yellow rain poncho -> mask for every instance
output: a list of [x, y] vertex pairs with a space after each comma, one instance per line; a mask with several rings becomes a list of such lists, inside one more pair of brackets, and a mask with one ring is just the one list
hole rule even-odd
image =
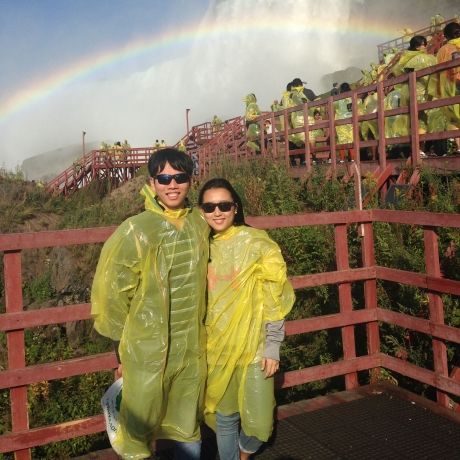
[[273, 378], [265, 379], [260, 369], [260, 363], [263, 357], [265, 338], [265, 323], [283, 319], [292, 307], [294, 300], [294, 292], [286, 276], [286, 266], [278, 246], [264, 231], [244, 226], [232, 226], [227, 230], [214, 236], [211, 246], [211, 259], [208, 269], [208, 308], [206, 320], [207, 342], [208, 377], [205, 401], [206, 421], [211, 427], [215, 426], [215, 410], [224, 415], [229, 415], [239, 411], [243, 430], [249, 436], [255, 436], [262, 441], [266, 441], [270, 435], [272, 430], [274, 401], [273, 388]]
[[141, 193], [145, 198], [145, 212], [124, 221], [107, 241], [103, 247], [94, 280], [92, 292], [92, 312], [95, 328], [100, 334], [120, 342], [119, 349], [123, 371], [123, 391], [120, 415], [120, 426], [115, 443], [123, 458], [135, 459], [150, 457], [148, 443], [154, 438], [192, 442], [201, 439], [196, 415], [202, 413], [202, 402], [206, 372], [204, 327], [206, 276], [208, 257], [208, 227], [198, 210], [189, 208], [176, 211], [163, 210], [155, 198], [152, 187], [145, 185]]
[[[460, 94], [460, 67], [456, 67], [439, 73], [438, 92], [438, 97], [443, 98], [456, 96]], [[452, 59], [452, 54], [460, 51], [460, 38], [450, 39], [438, 52], [437, 57], [437, 62], [440, 63], [448, 61]], [[444, 107], [443, 110], [446, 120], [448, 129], [460, 129], [460, 104], [453, 105]]]
[[[292, 106], [296, 106], [305, 103], [307, 99], [303, 93], [303, 86], [298, 87], [293, 87], [291, 92], [291, 96]], [[290, 116], [290, 122], [292, 127], [295, 128], [304, 127], [304, 115], [303, 110], [300, 111], [292, 112]], [[298, 147], [302, 147], [305, 142], [305, 132], [298, 133], [289, 135], [289, 140], [294, 143]]]
[[[346, 98], [338, 100], [334, 103], [335, 116], [336, 120], [348, 118], [352, 117], [351, 106], [352, 101], [351, 98]], [[337, 144], [344, 144], [353, 143], [353, 128], [351, 124], [336, 126]]]
[[[425, 50], [406, 50], [401, 56], [398, 62], [393, 69], [394, 76], [402, 75], [406, 69], [412, 69], [417, 71], [437, 64], [436, 58], [432, 54], [427, 54]], [[433, 83], [430, 75], [417, 79], [416, 86], [417, 102], [427, 102], [429, 93], [429, 88]], [[403, 136], [409, 134], [410, 126], [409, 115], [396, 115], [394, 123], [395, 131], [394, 136]], [[410, 102], [409, 93], [409, 84], [396, 85], [401, 95], [400, 106], [404, 107], [408, 106]], [[422, 134], [427, 131], [426, 115], [421, 113], [419, 121], [419, 130]]]
[[[365, 114], [376, 113], [378, 108], [378, 96], [376, 92], [368, 94], [361, 105], [359, 107], [359, 114]], [[361, 135], [364, 140], [369, 140], [369, 132], [373, 139], [378, 139], [378, 124], [377, 120], [366, 120], [361, 123], [360, 127]]]
[[247, 123], [252, 122], [254, 122], [261, 113], [259, 108], [257, 104], [257, 100], [255, 95], [251, 93], [247, 95], [244, 99], [244, 101], [246, 104], [245, 119]]

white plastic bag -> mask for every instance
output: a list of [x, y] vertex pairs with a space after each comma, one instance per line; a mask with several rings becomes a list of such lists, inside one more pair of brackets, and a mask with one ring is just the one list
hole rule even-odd
[[113, 383], [107, 390], [101, 399], [101, 403], [105, 420], [106, 428], [110, 443], [115, 452], [119, 454], [114, 445], [114, 441], [119, 427], [119, 415], [122, 393], [123, 379], [121, 378]]

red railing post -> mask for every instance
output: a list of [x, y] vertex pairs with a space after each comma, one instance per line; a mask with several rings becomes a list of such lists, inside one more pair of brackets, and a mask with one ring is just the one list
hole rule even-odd
[[[431, 227], [424, 227], [425, 262], [427, 275], [438, 277], [442, 276], [440, 268], [439, 258], [438, 237], [435, 228]], [[448, 369], [446, 345], [444, 341], [433, 337], [432, 341], [433, 349], [433, 360], [434, 370], [437, 375], [444, 376], [448, 376]], [[428, 291], [430, 321], [436, 325], [444, 325], [444, 312], [443, 303], [440, 294]], [[438, 403], [447, 408], [450, 400], [445, 393], [438, 390], [436, 392]]]
[[381, 172], [386, 168], [386, 148], [385, 125], [385, 97], [383, 83], [382, 81], [377, 83], [377, 96], [378, 107], [377, 111], [378, 131], [378, 159]]
[[333, 97], [329, 95], [327, 106], [329, 125], [329, 140], [330, 156], [332, 164], [331, 163], [332, 169], [332, 175], [335, 180], [337, 174], [336, 155], [336, 142], [335, 119], [335, 114], [333, 102]]
[[[337, 270], [349, 270], [349, 257], [347, 233], [347, 224], [338, 224], [334, 226], [336, 257]], [[354, 325], [350, 326], [345, 326], [341, 328], [343, 352], [344, 360], [349, 360], [356, 357], [356, 351], [354, 331]], [[339, 301], [341, 313], [347, 313], [353, 310], [351, 291], [351, 283], [347, 282], [338, 284]], [[356, 371], [345, 375], [345, 385], [347, 390], [355, 388], [359, 385]]]
[[[4, 255], [5, 304], [6, 308], [6, 313], [21, 312], [23, 309], [22, 286], [21, 251], [6, 251]], [[27, 392], [27, 385], [10, 389], [11, 412], [12, 433], [28, 430], [29, 426]], [[24, 330], [10, 331], [6, 333], [7, 343], [8, 366], [9, 370], [17, 369], [21, 369], [25, 367], [25, 351]], [[15, 460], [31, 460], [31, 454], [29, 449], [24, 449], [15, 452]]]
[[419, 131], [418, 108], [418, 104], [416, 86], [416, 71], [409, 73], [408, 85], [409, 83], [409, 94], [410, 116], [410, 125], [411, 147], [411, 151], [412, 167], [416, 167], [420, 162], [420, 138]]
[[[355, 152], [355, 159], [356, 163], [360, 168], [360, 134], [358, 118], [358, 102], [357, 93], [355, 89], [352, 94], [352, 119], [353, 141], [353, 148]], [[355, 176], [355, 181], [358, 178]]]
[[285, 160], [286, 168], [290, 168], [290, 161], [289, 140], [289, 119], [286, 107], [283, 111], [284, 123], [284, 130], [285, 156]]
[[[363, 237], [362, 242], [362, 257], [363, 267], [371, 267], [375, 266], [375, 252], [374, 247], [373, 224], [369, 222], [362, 224]], [[380, 347], [379, 326], [377, 321], [367, 323], [366, 327], [367, 335], [367, 347], [369, 356], [380, 352]], [[376, 310], [378, 305], [377, 302], [377, 286], [376, 279], [364, 280], [364, 292], [365, 308], [371, 310]], [[374, 381], [378, 375], [379, 369], [371, 369], [371, 381]]]
[[310, 128], [309, 124], [308, 107], [308, 101], [303, 104], [304, 130], [305, 141], [304, 144], [305, 151], [304, 155], [307, 171], [310, 172], [312, 167], [312, 161], [309, 137]]

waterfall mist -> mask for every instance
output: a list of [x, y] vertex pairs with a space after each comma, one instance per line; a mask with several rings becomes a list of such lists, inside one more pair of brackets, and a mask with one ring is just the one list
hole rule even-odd
[[[456, 1], [408, 1], [321, 0], [217, 0], [211, 2], [195, 36], [180, 53], [158, 63], [154, 60], [141, 71], [127, 72], [131, 63], [122, 61], [111, 67], [111, 75], [71, 84], [13, 115], [0, 125], [0, 140], [1, 162], [10, 169], [26, 158], [44, 151], [79, 143], [82, 131], [87, 131], [86, 142], [109, 140], [114, 141], [126, 139], [134, 146], [150, 146], [157, 139], [165, 139], [167, 143], [175, 143], [185, 132], [185, 109], [190, 108], [190, 126], [210, 120], [215, 113], [224, 120], [244, 112], [243, 96], [252, 92], [256, 94], [262, 110], [268, 110], [272, 101], [279, 98], [287, 83], [297, 76], [303, 79], [318, 94], [330, 89], [320, 83], [324, 74], [343, 69], [351, 65], [363, 68], [377, 59], [377, 43], [400, 36], [403, 26], [415, 29], [429, 24], [430, 16], [439, 12], [450, 18], [456, 8]], [[371, 30], [376, 18], [382, 27], [377, 31]], [[216, 23], [219, 28], [218, 32], [207, 33]], [[349, 27], [351, 20], [355, 27], [362, 25], [357, 31]]]

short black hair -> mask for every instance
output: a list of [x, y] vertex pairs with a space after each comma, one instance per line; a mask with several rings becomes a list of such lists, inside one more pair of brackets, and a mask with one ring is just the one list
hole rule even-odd
[[417, 50], [420, 46], [425, 45], [426, 47], [427, 43], [427, 39], [423, 36], [421, 35], [417, 35], [413, 37], [412, 37], [409, 44], [409, 50], [413, 51]]
[[453, 39], [458, 38], [460, 37], [460, 25], [456, 22], [451, 22], [445, 26], [443, 30], [443, 33], [446, 39], [449, 40]]
[[296, 78], [292, 80], [292, 86], [303, 86], [303, 83], [301, 79], [300, 78]]
[[173, 168], [186, 173], [191, 177], [193, 170], [193, 162], [191, 158], [183, 152], [173, 148], [164, 148], [166, 149], [161, 149], [151, 155], [148, 162], [148, 168], [149, 174], [152, 178], [162, 171], [167, 163]]
[[243, 205], [240, 197], [234, 188], [229, 181], [223, 178], [215, 178], [206, 182], [201, 189], [199, 194], [198, 203], [200, 207], [203, 203], [204, 194], [207, 190], [220, 188], [225, 189], [230, 192], [233, 202], [236, 203], [236, 212], [234, 221], [234, 225], [247, 225], [245, 222]]
[[344, 82], [340, 85], [339, 89], [340, 93], [351, 91], [351, 88], [349, 84], [350, 83]]

